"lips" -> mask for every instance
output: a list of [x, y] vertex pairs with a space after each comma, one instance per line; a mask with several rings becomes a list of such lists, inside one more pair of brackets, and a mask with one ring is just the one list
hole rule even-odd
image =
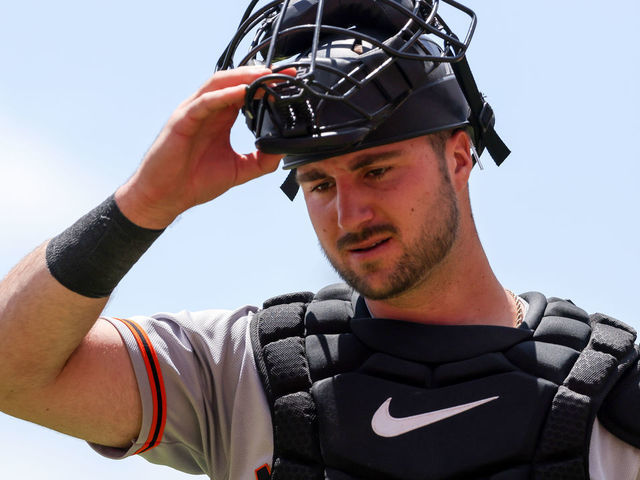
[[379, 246], [387, 242], [391, 237], [385, 237], [385, 238], [374, 240], [373, 241], [369, 240], [367, 242], [363, 242], [359, 245], [350, 247], [349, 251], [357, 253], [365, 252], [370, 251]]
[[350, 232], [345, 234], [337, 240], [336, 244], [338, 251], [344, 251], [352, 253], [364, 253], [375, 249], [385, 244], [398, 233], [396, 229], [392, 224], [382, 224], [367, 227], [358, 232]]

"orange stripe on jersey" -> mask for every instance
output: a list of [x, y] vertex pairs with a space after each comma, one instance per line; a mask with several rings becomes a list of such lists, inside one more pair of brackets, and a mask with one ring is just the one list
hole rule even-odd
[[270, 473], [270, 468], [268, 464], [264, 464], [264, 465], [255, 470], [256, 479], [259, 480], [269, 480], [271, 472]]
[[166, 396], [162, 374], [157, 356], [154, 348], [145, 331], [134, 321], [117, 318], [129, 329], [135, 339], [144, 362], [150, 386], [151, 394], [153, 405], [152, 421], [148, 438], [140, 449], [135, 454], [143, 453], [158, 445], [161, 441], [166, 422]]

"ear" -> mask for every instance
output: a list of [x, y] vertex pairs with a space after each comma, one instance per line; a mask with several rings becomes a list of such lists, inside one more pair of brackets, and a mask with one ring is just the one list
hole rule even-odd
[[471, 153], [471, 144], [467, 133], [461, 129], [454, 132], [447, 141], [445, 149], [447, 163], [451, 180], [455, 190], [459, 192], [467, 187], [468, 181], [473, 165], [473, 161]]

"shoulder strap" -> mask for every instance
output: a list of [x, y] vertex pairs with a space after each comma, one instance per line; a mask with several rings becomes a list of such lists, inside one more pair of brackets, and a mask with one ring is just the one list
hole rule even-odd
[[575, 321], [588, 323], [591, 331], [589, 339], [556, 394], [542, 432], [535, 456], [535, 478], [581, 479], [588, 478], [588, 450], [592, 427], [597, 413], [605, 397], [623, 373], [638, 356], [634, 347], [635, 331], [621, 322], [601, 314], [588, 315], [570, 302], [557, 299], [550, 299], [534, 336], [563, 344], [574, 342], [578, 336], [569, 335], [565, 326]]
[[624, 373], [620, 380], [612, 389], [605, 399], [598, 413], [598, 418], [606, 429], [625, 442], [640, 449], [640, 416], [639, 412], [640, 402], [640, 365], [638, 359], [640, 348], [635, 345], [636, 355], [630, 366]]

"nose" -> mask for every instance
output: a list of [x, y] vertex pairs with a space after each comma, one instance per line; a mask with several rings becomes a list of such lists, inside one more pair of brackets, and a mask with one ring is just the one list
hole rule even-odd
[[374, 209], [371, 200], [367, 194], [360, 189], [354, 188], [353, 185], [338, 185], [337, 186], [336, 204], [338, 225], [341, 230], [348, 232], [357, 232], [374, 218]]

